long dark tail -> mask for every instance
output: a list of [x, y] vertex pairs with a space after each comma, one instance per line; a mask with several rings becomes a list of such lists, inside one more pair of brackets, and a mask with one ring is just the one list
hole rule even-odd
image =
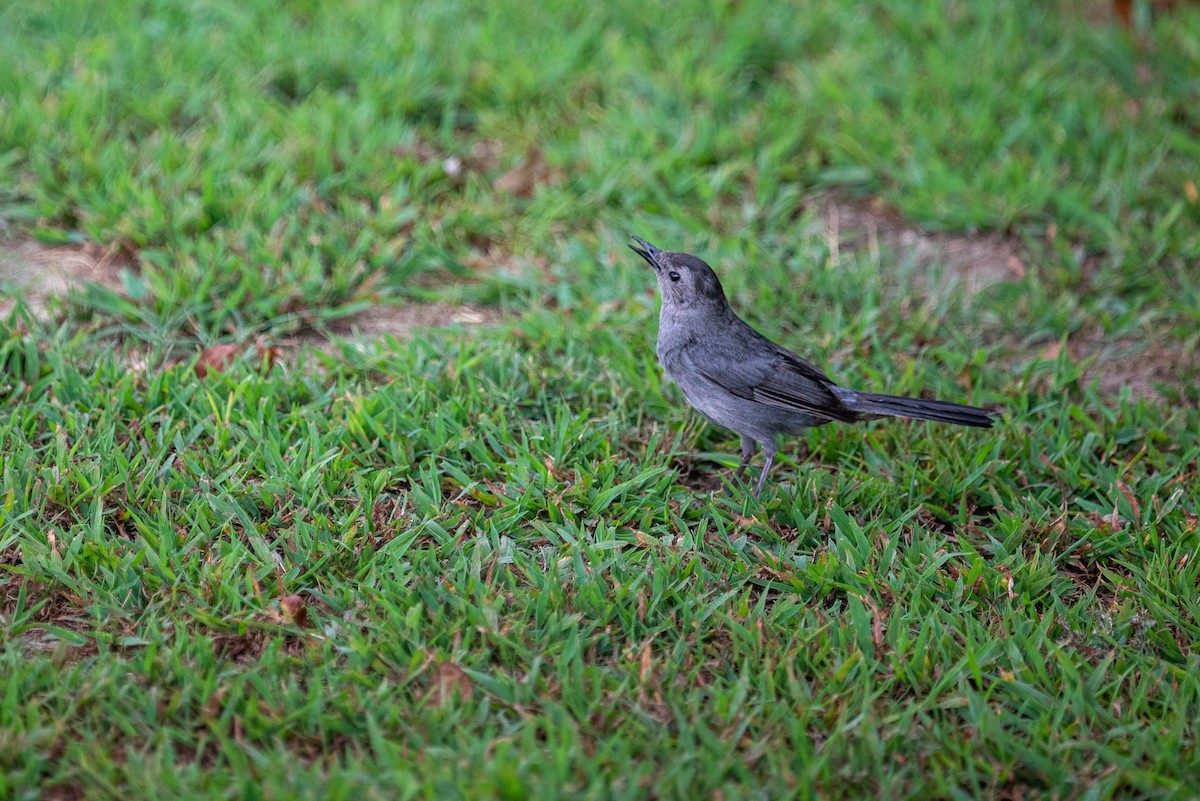
[[998, 414], [981, 408], [937, 400], [929, 400], [860, 392], [837, 387], [832, 389], [847, 409], [869, 415], [877, 415], [927, 420], [969, 426], [991, 428]]

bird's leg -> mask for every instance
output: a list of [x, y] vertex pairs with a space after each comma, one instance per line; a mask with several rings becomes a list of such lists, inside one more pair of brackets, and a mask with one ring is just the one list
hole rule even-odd
[[742, 458], [734, 477], [740, 481], [743, 477], [749, 463], [756, 451], [757, 447], [757, 441], [742, 434], [741, 439], [741, 450]]
[[758, 496], [761, 492], [766, 481], [768, 474], [772, 467], [776, 454], [777, 449], [774, 443], [763, 442], [763, 449], [765, 458], [763, 468], [754, 490], [754, 495]]

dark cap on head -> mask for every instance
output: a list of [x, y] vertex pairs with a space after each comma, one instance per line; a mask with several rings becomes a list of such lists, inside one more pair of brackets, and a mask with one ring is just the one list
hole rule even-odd
[[641, 247], [630, 245], [631, 249], [645, 260], [656, 272], [664, 303], [676, 306], [711, 305], [723, 307], [728, 306], [720, 281], [710, 267], [701, 259], [688, 253], [663, 251], [636, 235], [632, 239]]

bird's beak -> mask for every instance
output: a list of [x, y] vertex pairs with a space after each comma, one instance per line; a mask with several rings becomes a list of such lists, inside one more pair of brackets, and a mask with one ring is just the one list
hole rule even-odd
[[632, 245], [628, 246], [649, 264], [656, 269], [658, 268], [657, 259], [661, 251], [640, 237], [632, 236], [631, 238], [641, 246], [640, 248]]

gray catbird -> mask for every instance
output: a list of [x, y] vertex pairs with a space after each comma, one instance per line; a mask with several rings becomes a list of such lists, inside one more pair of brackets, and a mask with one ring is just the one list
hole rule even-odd
[[852, 422], [888, 417], [914, 418], [978, 427], [992, 427], [994, 411], [942, 401], [899, 397], [857, 391], [838, 386], [812, 364], [761, 335], [733, 313], [715, 273], [704, 261], [688, 253], [662, 251], [638, 237], [632, 237], [641, 247], [629, 246], [654, 268], [662, 296], [657, 353], [667, 375], [680, 386], [688, 403], [711, 421], [740, 433], [742, 459], [736, 475], [740, 480], [759, 443], [765, 454], [765, 464], [754, 490], [756, 496], [762, 489], [777, 453], [776, 436], [835, 421]]

